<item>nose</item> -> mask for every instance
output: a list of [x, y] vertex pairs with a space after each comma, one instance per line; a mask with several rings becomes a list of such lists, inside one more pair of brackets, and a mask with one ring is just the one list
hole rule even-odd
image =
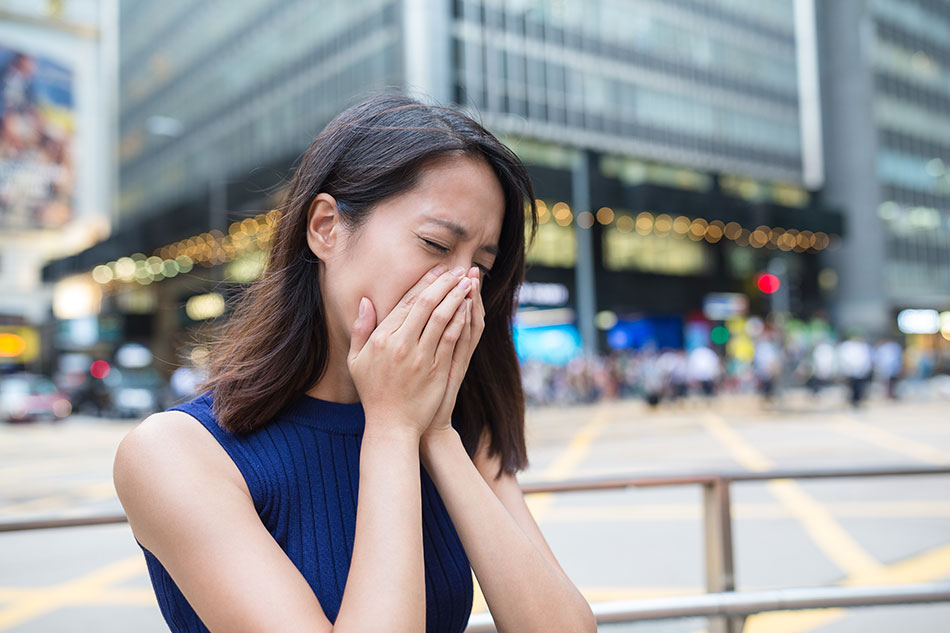
[[482, 270], [474, 261], [467, 261], [464, 259], [460, 258], [456, 261], [450, 262], [448, 264], [450, 269], [458, 267], [466, 271], [462, 274], [466, 276], [471, 276], [472, 270], [474, 268], [479, 278], [482, 276]]

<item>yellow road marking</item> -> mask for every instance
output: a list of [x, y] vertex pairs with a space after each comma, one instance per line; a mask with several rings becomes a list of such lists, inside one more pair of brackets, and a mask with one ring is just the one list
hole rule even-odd
[[897, 584], [934, 581], [944, 577], [950, 575], [950, 544], [940, 546], [887, 566], [881, 569], [878, 573], [846, 579], [842, 584], [851, 585], [884, 584]]
[[[26, 621], [65, 606], [83, 605], [100, 597], [105, 588], [146, 572], [145, 559], [141, 556], [134, 556], [114, 562], [76, 579], [48, 587], [32, 590], [18, 590], [17, 601], [0, 609], [0, 631], [5, 631]], [[135, 595], [141, 597], [140, 592], [111, 589], [127, 597]], [[4, 594], [9, 595], [9, 590], [3, 590]]]
[[[931, 582], [950, 576], [950, 545], [944, 545], [865, 574], [851, 576], [838, 584], [847, 585], [891, 584]], [[748, 617], [743, 633], [803, 633], [846, 617], [848, 613], [847, 609], [834, 608], [822, 610], [792, 611], [778, 611]]]
[[[803, 524], [811, 537], [824, 554], [849, 575], [844, 584], [868, 584], [892, 582], [922, 582], [939, 578], [950, 574], [950, 546], [943, 546], [897, 564], [885, 566], [878, 562], [851, 537], [826, 508], [812, 498], [792, 480], [777, 480], [768, 484], [770, 491], [777, 496]], [[743, 633], [802, 633], [845, 617], [848, 612], [844, 609], [771, 612], [748, 617]], [[703, 420], [709, 432], [720, 441], [737, 461], [749, 470], [760, 471], [774, 468], [774, 464], [752, 446], [719, 417], [710, 414]], [[922, 455], [921, 445], [911, 447], [910, 441], [895, 443], [903, 449]], [[870, 433], [878, 441], [885, 441], [880, 433]]]
[[829, 510], [805, 492], [796, 482], [788, 480], [777, 480], [767, 484], [769, 490], [785, 504], [801, 523], [817, 546], [839, 569], [849, 574], [859, 574], [878, 570], [881, 564], [854, 539], [835, 518]]
[[[542, 477], [543, 481], [554, 481], [566, 479], [589, 454], [591, 445], [596, 438], [610, 422], [612, 418], [606, 407], [598, 407], [594, 413], [593, 418], [576, 433], [572, 438], [566, 449], [546, 468]], [[536, 520], [541, 521], [543, 515], [548, 509], [554, 498], [552, 493], [543, 493], [527, 496], [526, 502]]]
[[[771, 493], [788, 508], [792, 515], [800, 521], [811, 538], [827, 558], [847, 574], [852, 575], [878, 570], [881, 566], [841, 525], [827, 508], [807, 494], [796, 482], [789, 480], [775, 480], [766, 484]], [[735, 460], [748, 470], [760, 472], [775, 468], [775, 464], [743, 438], [718, 415], [707, 413], [703, 419], [704, 426], [727, 450]]]
[[889, 451], [904, 455], [925, 463], [937, 465], [950, 465], [950, 452], [944, 451], [924, 443], [901, 436], [877, 426], [861, 422], [847, 416], [837, 415], [831, 428], [837, 432], [851, 436]]

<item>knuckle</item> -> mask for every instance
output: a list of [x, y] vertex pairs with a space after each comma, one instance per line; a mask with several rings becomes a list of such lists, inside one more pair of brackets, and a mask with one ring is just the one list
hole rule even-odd
[[393, 354], [396, 358], [400, 359], [404, 359], [408, 356], [410, 351], [409, 346], [401, 339], [396, 341], [393, 347]]
[[428, 309], [432, 309], [436, 304], [436, 298], [430, 294], [424, 294], [419, 297], [418, 302], [421, 307]]

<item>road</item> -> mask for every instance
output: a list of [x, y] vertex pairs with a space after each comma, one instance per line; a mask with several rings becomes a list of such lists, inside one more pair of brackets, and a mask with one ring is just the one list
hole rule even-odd
[[[875, 401], [856, 411], [841, 406], [838, 393], [817, 402], [791, 397], [780, 411], [763, 409], [755, 399], [731, 395], [709, 402], [699, 399], [650, 411], [640, 400], [529, 409], [527, 423], [530, 467], [518, 477], [522, 483], [610, 475], [643, 475], [743, 470], [950, 465], [950, 403], [938, 397], [912, 403]], [[950, 475], [872, 479], [785, 481], [734, 484], [732, 492], [738, 590], [851, 583], [861, 584], [950, 580]], [[700, 489], [687, 486], [616, 491], [529, 495], [528, 504], [564, 569], [590, 601], [702, 593], [703, 561]], [[0, 633], [119, 632], [159, 633], [167, 630], [156, 605], [142, 555], [125, 523], [117, 525], [0, 533]], [[120, 439], [136, 422], [73, 417], [63, 422], [0, 426], [0, 521], [42, 517], [79, 516], [122, 511], [111, 483], [112, 456]], [[788, 612], [754, 616], [746, 623], [745, 633], [948, 632], [950, 605]], [[706, 629], [702, 618], [630, 625], [602, 625], [602, 632], [700, 633]], [[474, 612], [485, 610], [484, 599], [476, 592]]]

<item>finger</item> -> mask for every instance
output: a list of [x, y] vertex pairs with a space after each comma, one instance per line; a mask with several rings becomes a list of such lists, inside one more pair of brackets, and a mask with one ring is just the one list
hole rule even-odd
[[485, 322], [485, 310], [481, 294], [482, 284], [482, 280], [477, 280], [472, 290], [471, 320], [472, 326], [472, 339], [471, 346], [473, 350], [477, 345], [483, 331]]
[[434, 358], [436, 354], [439, 342], [446, 328], [450, 323], [457, 312], [463, 308], [463, 303], [472, 283], [471, 278], [463, 277], [455, 287], [445, 296], [441, 302], [432, 312], [419, 338], [419, 344], [421, 348], [429, 350]]
[[402, 324], [412, 305], [421, 293], [447, 272], [447, 267], [441, 263], [430, 270], [415, 284], [406, 292], [397, 304], [383, 320], [378, 324], [387, 332], [392, 333]]
[[375, 328], [376, 320], [376, 312], [371, 300], [365, 297], [361, 297], [360, 305], [358, 309], [358, 315], [351, 327], [350, 346], [348, 356], [348, 361], [351, 362], [356, 358]]
[[[457, 268], [443, 274], [429, 286], [425, 288], [411, 304], [403, 322], [398, 326], [394, 332], [406, 337], [411, 344], [419, 344], [422, 333], [434, 311], [446, 297], [460, 282], [464, 273]], [[443, 328], [451, 317], [451, 311], [442, 323]]]
[[465, 320], [461, 334], [456, 344], [453, 356], [453, 366], [458, 366], [464, 369], [467, 365], [471, 355], [470, 343], [472, 334], [471, 310], [472, 302], [471, 298], [465, 298]]
[[462, 381], [466, 373], [471, 357], [471, 349], [470, 345], [471, 337], [471, 299], [465, 298], [465, 318], [461, 334], [456, 344], [452, 355], [451, 366], [446, 389], [446, 393], [453, 395], [457, 395], [459, 389]]
[[373, 305], [372, 301], [366, 297], [360, 297], [360, 305], [357, 311], [357, 315], [356, 319], [350, 327], [350, 357], [356, 356], [366, 343], [376, 326], [376, 309]]
[[465, 325], [465, 309], [467, 306], [466, 302], [462, 301], [441, 336], [436, 350], [435, 357], [437, 363], [452, 359], [454, 350]]
[[473, 285], [471, 296], [473, 301], [472, 309], [473, 323], [477, 323], [479, 319], [483, 319], [485, 315], [485, 310], [482, 295], [483, 279], [477, 279]]

